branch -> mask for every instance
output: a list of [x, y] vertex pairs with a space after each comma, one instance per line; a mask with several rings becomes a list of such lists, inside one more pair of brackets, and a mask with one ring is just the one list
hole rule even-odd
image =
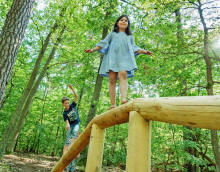
[[212, 159], [202, 152], [200, 152], [197, 150], [200, 155], [211, 163], [212, 166], [216, 166], [216, 164]]
[[136, 4], [129, 2], [125, 0], [120, 0], [123, 2], [136, 7], [137, 8], [138, 8]]
[[202, 4], [203, 5], [209, 4], [217, 1], [215, 0], [214, 1], [210, 1]]
[[220, 57], [218, 57], [214, 50], [211, 46], [208, 47], [211, 49], [214, 56], [215, 57], [209, 57], [217, 61], [220, 61]]
[[74, 62], [72, 61], [67, 61], [65, 62], [59, 62], [52, 64], [51, 63], [48, 67], [50, 68], [58, 65], [69, 64], [74, 64]]
[[213, 81], [214, 84], [220, 84], [220, 82], [218, 81]]
[[220, 8], [220, 7], [204, 7], [206, 8], [202, 8], [202, 10], [208, 9], [212, 9], [216, 8], [216, 9]]
[[182, 10], [189, 9], [199, 9], [196, 7], [186, 7], [181, 9], [184, 9]]
[[45, 100], [39, 97], [33, 97], [36, 99], [43, 101], [45, 101]]
[[195, 5], [195, 6], [199, 7], [199, 5], [194, 2], [189, 0], [188, 2], [191, 4]]
[[137, 8], [138, 9], [145, 10], [145, 9], [138, 6], [134, 3], [132, 3], [126, 0], [119, 0], [121, 1], [128, 4], [133, 6]]
[[202, 88], [206, 89], [207, 87], [208, 86], [196, 85], [193, 87], [192, 88], [196, 87], [201, 88]]
[[176, 53], [172, 52], [174, 53], [170, 52], [172, 53], [160, 52], [167, 55], [171, 54], [172, 55], [183, 55], [196, 54], [203, 55], [203, 54], [197, 51], [193, 51], [191, 52], [180, 53]]
[[207, 18], [205, 18], [210, 20], [211, 19], [212, 20], [217, 19], [215, 20], [219, 20], [220, 18], [218, 15], [217, 17], [213, 17]]
[[215, 30], [217, 28], [206, 28], [209, 30]]
[[143, 22], [144, 18], [148, 16], [148, 13], [147, 13], [142, 17], [141, 22], [141, 30], [142, 28], [145, 32], [146, 31], [143, 26]]
[[212, 59], [218, 61], [220, 61], [220, 58], [218, 57], [209, 57]]

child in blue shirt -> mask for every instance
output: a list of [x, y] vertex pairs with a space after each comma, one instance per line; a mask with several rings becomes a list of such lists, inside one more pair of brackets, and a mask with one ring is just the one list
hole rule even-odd
[[[66, 125], [66, 130], [67, 130], [64, 147], [63, 152], [63, 154], [67, 151], [70, 144], [74, 143], [77, 137], [80, 126], [80, 120], [76, 107], [77, 99], [77, 95], [74, 90], [71, 84], [68, 85], [68, 86], [72, 91], [75, 97], [75, 99], [70, 105], [70, 101], [69, 98], [65, 97], [62, 98], [62, 104], [64, 108], [63, 115], [64, 120]], [[65, 169], [70, 172], [74, 172], [75, 170], [75, 166], [76, 162], [75, 159], [68, 165], [69, 166]]]

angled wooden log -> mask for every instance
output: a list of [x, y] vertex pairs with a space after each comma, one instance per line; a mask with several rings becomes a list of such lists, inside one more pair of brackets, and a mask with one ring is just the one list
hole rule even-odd
[[91, 130], [93, 122], [94, 121], [91, 121], [83, 132], [78, 138], [72, 145], [70, 145], [69, 149], [61, 158], [55, 166], [51, 171], [54, 172], [62, 172], [75, 157], [82, 151], [83, 151], [88, 144], [90, 139]]
[[128, 122], [129, 116], [129, 110], [130, 112], [132, 106], [132, 102], [129, 102], [124, 105], [111, 110], [104, 113], [98, 116], [97, 116], [92, 120], [90, 122], [86, 128], [79, 137], [74, 144], [72, 144], [69, 148], [68, 152], [65, 153], [58, 162], [55, 166], [51, 171], [52, 172], [62, 172], [71, 161], [88, 145], [91, 133], [92, 126], [93, 124], [97, 124], [101, 129], [110, 127], [114, 125]]

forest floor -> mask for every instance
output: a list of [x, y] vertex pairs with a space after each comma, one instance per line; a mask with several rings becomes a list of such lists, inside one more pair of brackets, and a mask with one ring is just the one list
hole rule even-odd
[[[4, 155], [2, 161], [0, 161], [0, 172], [50, 172], [50, 171], [59, 159], [58, 157], [54, 157], [42, 155], [19, 153], [15, 153], [8, 155]], [[122, 172], [124, 171], [119, 168], [115, 168], [105, 167], [105, 171], [104, 169], [103, 172]], [[77, 167], [78, 171], [77, 169], [76, 172], [83, 172], [79, 167]]]

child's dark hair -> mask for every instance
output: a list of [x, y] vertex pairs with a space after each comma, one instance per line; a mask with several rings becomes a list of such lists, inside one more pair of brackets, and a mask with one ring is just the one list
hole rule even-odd
[[67, 100], [69, 100], [69, 98], [67, 97], [63, 97], [61, 100], [62, 104], [63, 103]]
[[130, 21], [127, 15], [121, 15], [116, 21], [114, 25], [113, 31], [118, 33], [119, 32], [119, 28], [117, 24], [118, 24], [118, 22], [122, 19], [120, 18], [126, 17], [128, 21], [128, 26], [125, 31], [126, 34], [128, 35], [132, 35], [132, 33], [130, 29]]

